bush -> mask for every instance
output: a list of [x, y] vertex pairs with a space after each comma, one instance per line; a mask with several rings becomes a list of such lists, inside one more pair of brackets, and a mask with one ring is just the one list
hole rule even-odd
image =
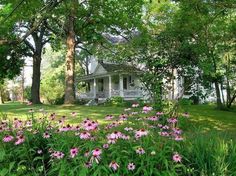
[[29, 101], [31, 102], [32, 101], [31, 94], [31, 86], [27, 86], [26, 88], [25, 86], [24, 93], [24, 98]]
[[124, 107], [126, 104], [123, 97], [117, 96], [116, 97], [112, 97], [107, 99], [105, 103], [105, 105], [112, 106], [120, 107]]
[[193, 101], [189, 99], [185, 98], [183, 98], [180, 100], [179, 101], [180, 106], [192, 105], [193, 103]]
[[84, 105], [90, 101], [87, 99], [76, 99], [76, 100], [75, 104], [80, 105]]

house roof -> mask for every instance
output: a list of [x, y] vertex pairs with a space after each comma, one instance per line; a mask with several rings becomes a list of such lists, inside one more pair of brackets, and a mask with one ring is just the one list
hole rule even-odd
[[[136, 73], [141, 72], [141, 70], [133, 66], [125, 64], [118, 64], [106, 63], [100, 62], [96, 68], [94, 72], [94, 73], [80, 77], [78, 80], [82, 81], [85, 80], [89, 80], [98, 77], [104, 77], [109, 75], [113, 75], [119, 73]], [[101, 66], [104, 70], [104, 72], [98, 72], [98, 70]]]
[[133, 66], [125, 64], [116, 64], [104, 63], [100, 63], [101, 66], [108, 72], [135, 72], [142, 71]]

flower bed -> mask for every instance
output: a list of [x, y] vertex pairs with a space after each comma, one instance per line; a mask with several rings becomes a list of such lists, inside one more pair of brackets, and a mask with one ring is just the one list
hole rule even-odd
[[[79, 124], [68, 124], [66, 116], [58, 117], [55, 112], [49, 116], [42, 112], [42, 117], [37, 120], [34, 116], [34, 111], [30, 110], [31, 118], [25, 121], [17, 119], [10, 121], [2, 120], [0, 127], [1, 146], [0, 151], [0, 175], [73, 175], [78, 176], [89, 175], [148, 175], [198, 175], [202, 172], [207, 174], [208, 168], [202, 171], [199, 170], [201, 160], [194, 160], [199, 153], [194, 153], [194, 148], [183, 148], [192, 145], [187, 143], [188, 139], [184, 135], [182, 128], [186, 128], [188, 121], [188, 114], [186, 113], [178, 117], [168, 117], [168, 115], [162, 112], [154, 112], [152, 108], [146, 106], [141, 109], [136, 105], [131, 108], [125, 109], [124, 113], [118, 116], [108, 115], [103, 119], [109, 123], [102, 125], [95, 120], [86, 118]], [[231, 145], [231, 155], [236, 153], [235, 146]], [[71, 115], [76, 119], [76, 112], [72, 112]], [[236, 156], [233, 155], [231, 159]]]

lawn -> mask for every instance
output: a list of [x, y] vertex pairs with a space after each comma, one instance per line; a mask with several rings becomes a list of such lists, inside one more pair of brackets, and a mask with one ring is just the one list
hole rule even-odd
[[[16, 117], [21, 118], [26, 118], [30, 115], [29, 110], [34, 109], [36, 116], [40, 116], [39, 110], [43, 108], [49, 114], [55, 112], [58, 118], [62, 116], [66, 116], [68, 120], [68, 123], [76, 123], [81, 122], [81, 120], [88, 117], [95, 120], [98, 120], [99, 123], [108, 123], [103, 119], [107, 114], [118, 115], [124, 112], [124, 107], [95, 106], [83, 106], [77, 105], [73, 106], [57, 105], [31, 105], [31, 106], [15, 102], [14, 103], [10, 102], [2, 105], [0, 105], [0, 116], [2, 117], [4, 116], [8, 118], [12, 118]], [[223, 111], [215, 109], [215, 105], [192, 105], [188, 106], [184, 106], [181, 111], [186, 111], [190, 113], [191, 121], [195, 128], [199, 128], [205, 132], [214, 130], [224, 133], [222, 134], [228, 133], [232, 135], [236, 138], [236, 108], [231, 111]], [[77, 117], [71, 117], [71, 112], [77, 112]]]

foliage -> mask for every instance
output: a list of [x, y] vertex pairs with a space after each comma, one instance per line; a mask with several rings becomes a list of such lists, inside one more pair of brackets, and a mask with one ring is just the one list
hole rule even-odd
[[9, 47], [9, 48], [5, 46], [0, 46], [0, 80], [1, 84], [3, 82], [5, 78], [12, 79], [17, 75], [19, 75], [21, 71], [21, 67], [24, 65], [24, 61], [22, 58], [22, 53], [18, 52], [19, 48], [20, 47]]
[[31, 100], [31, 86], [26, 86], [24, 90], [24, 98], [27, 100], [31, 102], [32, 98]]
[[193, 104], [194, 103], [190, 100], [186, 98], [182, 98], [179, 102], [180, 106], [185, 106]]
[[8, 92], [6, 83], [0, 83], [0, 104], [4, 103], [4, 102], [9, 100], [9, 92]]
[[107, 99], [105, 103], [105, 105], [111, 106], [124, 107], [126, 104], [123, 97], [117, 96], [116, 97], [112, 97]]

